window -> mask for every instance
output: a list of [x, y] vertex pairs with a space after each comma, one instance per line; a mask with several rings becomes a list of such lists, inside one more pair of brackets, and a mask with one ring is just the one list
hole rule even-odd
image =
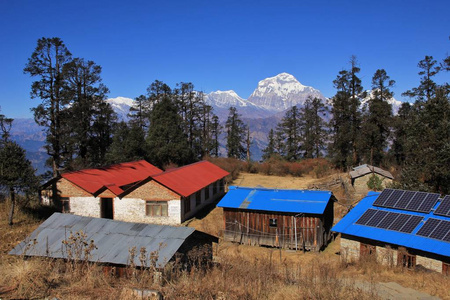
[[146, 204], [146, 216], [168, 216], [168, 203], [165, 201], [147, 201]]
[[213, 194], [214, 196], [217, 192], [217, 184], [219, 183], [215, 182], [211, 185], [213, 185]]
[[210, 185], [208, 185], [205, 189], [205, 200], [208, 200], [210, 196]]
[[407, 248], [400, 247], [398, 250], [398, 258], [397, 263], [400, 267], [401, 266], [408, 268], [414, 268], [416, 265], [416, 255], [411, 254], [405, 249]]
[[62, 197], [60, 198], [61, 204], [61, 212], [64, 213], [70, 213], [70, 198], [68, 197]]
[[219, 182], [219, 191], [224, 191], [224, 181], [222, 178]]
[[270, 218], [269, 221], [269, 227], [277, 227], [277, 219], [275, 218]]
[[201, 190], [197, 192], [196, 191], [195, 198], [196, 206], [199, 206], [201, 203]]
[[191, 208], [190, 207], [190, 197], [186, 197], [185, 199], [184, 197], [184, 211], [185, 215], [186, 213], [190, 212]]

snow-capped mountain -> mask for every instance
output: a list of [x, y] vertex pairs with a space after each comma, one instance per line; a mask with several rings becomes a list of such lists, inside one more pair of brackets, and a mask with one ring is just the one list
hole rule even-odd
[[[387, 102], [392, 105], [392, 111], [394, 115], [397, 115], [399, 109], [402, 104], [402, 102], [398, 100], [397, 100], [393, 97], [389, 99], [388, 98]], [[372, 90], [368, 90], [364, 92], [367, 95], [361, 101], [361, 110], [364, 106], [368, 105], [368, 101], [374, 97], [374, 91]]]
[[262, 118], [267, 117], [273, 114], [273, 112], [252, 103], [240, 97], [236, 92], [232, 90], [226, 91], [221, 91], [219, 90], [205, 95], [205, 102], [210, 105], [214, 108], [214, 113], [218, 116], [220, 120], [225, 121], [228, 115], [230, 107], [236, 107], [238, 111], [243, 117], [256, 118]]
[[324, 100], [326, 99], [321, 93], [321, 92], [311, 87], [303, 85], [292, 75], [287, 73], [282, 73], [272, 77], [270, 77], [260, 81], [257, 87], [247, 100], [249, 102], [266, 109], [272, 111], [280, 112], [288, 109], [295, 105], [303, 105], [306, 99], [310, 96], [319, 98]]
[[128, 115], [130, 107], [132, 107], [134, 99], [123, 97], [117, 97], [115, 98], [110, 98], [105, 101], [110, 104], [115, 112], [117, 113], [119, 119], [124, 121], [128, 120]]

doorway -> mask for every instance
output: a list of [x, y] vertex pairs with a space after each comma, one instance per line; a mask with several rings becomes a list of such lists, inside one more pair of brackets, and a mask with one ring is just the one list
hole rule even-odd
[[100, 217], [103, 218], [109, 219], [113, 219], [113, 198], [100, 198]]

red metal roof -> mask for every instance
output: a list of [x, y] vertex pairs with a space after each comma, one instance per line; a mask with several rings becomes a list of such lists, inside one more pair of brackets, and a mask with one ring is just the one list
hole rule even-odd
[[161, 173], [163, 171], [144, 160], [139, 161], [123, 163], [103, 168], [93, 169], [88, 169], [62, 174], [61, 176], [83, 189], [92, 194], [94, 194], [104, 188], [108, 189], [116, 195], [118, 195], [124, 192], [123, 187], [127, 185], [141, 181], [155, 174]]
[[185, 166], [179, 168], [171, 169], [163, 173], [157, 174], [151, 177], [156, 181], [160, 183], [180, 195], [186, 197], [192, 194], [214, 182], [227, 176], [229, 173], [210, 162], [206, 161], [201, 161], [196, 163]]

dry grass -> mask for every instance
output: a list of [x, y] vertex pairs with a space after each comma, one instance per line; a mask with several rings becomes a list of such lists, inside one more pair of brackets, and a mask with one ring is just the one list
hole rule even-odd
[[[42, 220], [26, 213], [16, 212], [16, 223], [12, 228], [7, 225], [8, 204], [0, 203], [0, 287], [0, 299], [19, 298], [35, 298], [56, 297], [62, 299], [108, 299], [113, 298], [134, 299], [128, 292], [129, 288], [152, 289], [161, 291], [166, 299], [377, 299], [374, 289], [361, 290], [356, 283], [365, 282], [370, 288], [378, 282], [396, 282], [403, 286], [419, 290], [444, 299], [450, 299], [450, 279], [434, 272], [412, 271], [396, 268], [388, 268], [372, 262], [349, 264], [341, 263], [339, 253], [339, 237], [321, 253], [287, 251], [274, 248], [254, 247], [226, 242], [220, 242], [213, 250], [218, 263], [208, 269], [194, 268], [188, 271], [181, 271], [177, 269], [168, 269], [166, 279], [159, 283], [153, 282], [151, 271], [127, 278], [117, 278], [104, 275], [101, 268], [94, 265], [87, 265], [79, 268], [65, 262], [34, 258], [25, 260], [21, 257], [14, 257], [6, 254], [40, 224]], [[232, 184], [248, 186], [262, 185], [268, 187], [291, 188], [304, 188], [319, 181], [314, 176], [290, 177], [267, 176], [255, 174], [242, 174]], [[215, 208], [202, 217], [191, 221], [189, 226], [218, 236], [223, 225], [222, 208]], [[335, 190], [334, 194], [338, 195], [343, 191]], [[323, 182], [333, 177], [319, 179]]]

